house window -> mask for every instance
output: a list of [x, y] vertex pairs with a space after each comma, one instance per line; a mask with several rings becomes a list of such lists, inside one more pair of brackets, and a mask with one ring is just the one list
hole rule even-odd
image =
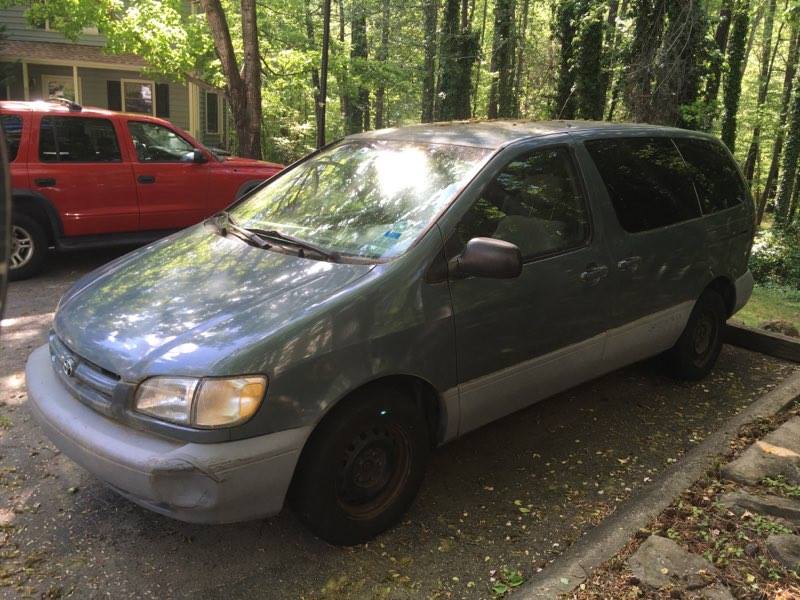
[[122, 79], [122, 90], [123, 110], [127, 112], [142, 114], [155, 115], [154, 81], [130, 80]]
[[207, 92], [206, 95], [206, 133], [219, 133], [220, 129], [221, 112], [220, 107], [220, 94]]
[[65, 98], [76, 102], [76, 96], [74, 86], [74, 82], [72, 77], [60, 76], [42, 75], [42, 96], [44, 100], [55, 98]]

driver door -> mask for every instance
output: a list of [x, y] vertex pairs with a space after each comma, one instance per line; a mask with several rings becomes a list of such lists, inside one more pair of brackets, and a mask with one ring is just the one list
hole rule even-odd
[[208, 182], [209, 172], [208, 163], [195, 163], [186, 157], [195, 149], [190, 142], [171, 129], [156, 123], [130, 120], [127, 125], [135, 151], [134, 171], [140, 207], [140, 230], [166, 230], [183, 228], [194, 224], [208, 216]]
[[515, 279], [450, 278], [456, 335], [462, 434], [601, 373], [603, 348], [613, 295], [607, 251], [589, 211], [588, 204], [569, 146], [561, 145], [522, 151], [502, 166], [461, 221], [448, 244], [451, 256], [461, 251], [468, 240], [477, 237], [492, 237], [513, 243], [519, 247], [524, 261], [521, 275]]

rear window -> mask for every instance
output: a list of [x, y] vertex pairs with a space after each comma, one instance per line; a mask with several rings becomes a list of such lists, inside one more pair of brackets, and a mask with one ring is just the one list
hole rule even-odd
[[39, 157], [42, 162], [116, 162], [121, 160], [120, 152], [115, 131], [111, 121], [104, 119], [77, 117], [44, 117], [41, 121], [39, 139]]
[[625, 139], [604, 139], [587, 141], [585, 144], [601, 175], [621, 226], [628, 232], [641, 232], [681, 222], [701, 216], [700, 207], [693, 187], [689, 169], [671, 139], [656, 137], [638, 137]]
[[724, 148], [719, 143], [707, 140], [676, 138], [675, 142], [689, 167], [704, 214], [714, 213], [740, 204], [745, 201], [747, 192], [741, 176], [735, 164]]
[[11, 162], [15, 160], [18, 153], [21, 140], [22, 128], [22, 121], [20, 117], [15, 115], [4, 115], [0, 117], [0, 127], [1, 125], [5, 136], [8, 154], [8, 161]]

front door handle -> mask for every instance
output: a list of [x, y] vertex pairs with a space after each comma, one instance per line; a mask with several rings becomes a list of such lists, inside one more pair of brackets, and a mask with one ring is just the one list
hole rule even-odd
[[53, 178], [35, 178], [34, 181], [37, 186], [42, 187], [52, 187], [56, 185], [56, 180]]
[[631, 256], [622, 259], [618, 261], [617, 265], [618, 269], [625, 271], [634, 272], [638, 270], [643, 258], [639, 256]]
[[137, 179], [139, 183], [146, 184], [150, 184], [155, 183], [156, 179], [156, 177], [152, 175], [139, 175]]
[[590, 284], [594, 284], [608, 276], [609, 268], [605, 265], [589, 264], [585, 271], [581, 273], [580, 278], [582, 281]]

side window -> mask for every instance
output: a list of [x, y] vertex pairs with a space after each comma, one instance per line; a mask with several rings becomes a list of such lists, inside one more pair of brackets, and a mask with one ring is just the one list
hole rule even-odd
[[121, 160], [120, 151], [115, 131], [111, 121], [104, 119], [77, 117], [43, 117], [40, 124], [39, 145], [39, 157], [42, 162], [116, 162]]
[[15, 115], [5, 115], [0, 117], [0, 121], [6, 140], [8, 155], [8, 161], [13, 162], [17, 156], [20, 144], [22, 131], [22, 121], [20, 117]]
[[131, 135], [139, 162], [184, 162], [191, 159], [188, 155], [194, 150], [192, 145], [170, 129], [157, 124], [138, 121], [128, 121], [128, 128]]
[[646, 231], [699, 217], [701, 213], [697, 197], [693, 187], [689, 169], [670, 138], [629, 138], [625, 139], [604, 139], [587, 141], [585, 144], [601, 175], [621, 226], [630, 233]]
[[473, 237], [491, 237], [517, 244], [524, 258], [548, 254], [580, 245], [587, 239], [589, 231], [589, 219], [584, 199], [579, 188], [575, 171], [567, 149], [560, 147], [532, 151], [512, 160], [483, 190], [480, 197], [458, 226], [457, 232], [463, 244]]
[[684, 138], [676, 138], [675, 142], [689, 167], [704, 215], [716, 212], [741, 204], [747, 197], [746, 187], [736, 166], [724, 148], [719, 143], [707, 140]]

